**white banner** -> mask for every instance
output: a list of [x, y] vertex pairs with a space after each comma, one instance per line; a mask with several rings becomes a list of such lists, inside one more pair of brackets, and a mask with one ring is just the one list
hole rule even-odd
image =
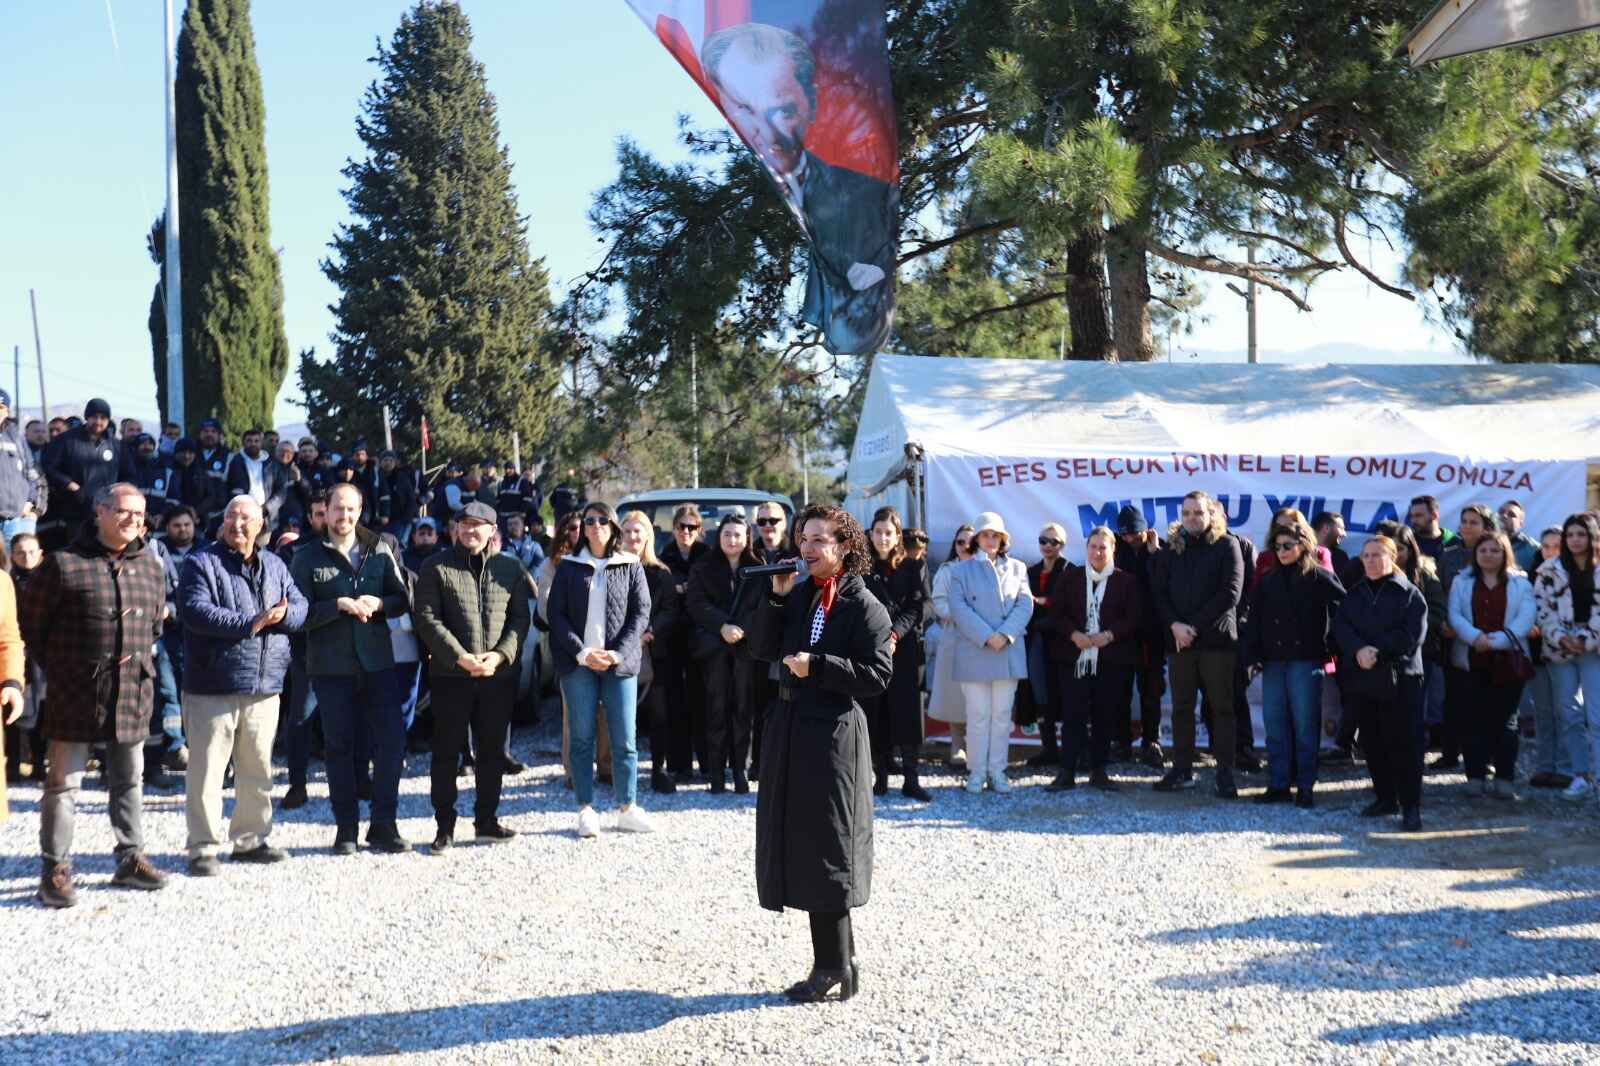
[[1108, 453], [1058, 451], [1047, 445], [1028, 450], [1007, 443], [1005, 454], [985, 454], [940, 442], [924, 442], [930, 551], [941, 560], [956, 528], [985, 510], [999, 512], [1011, 533], [1015, 556], [1037, 559], [1036, 534], [1046, 522], [1058, 522], [1068, 530], [1068, 556], [1081, 561], [1085, 534], [1099, 524], [1115, 529], [1118, 511], [1131, 504], [1163, 538], [1178, 516], [1183, 495], [1201, 489], [1222, 502], [1230, 527], [1262, 545], [1273, 513], [1284, 506], [1298, 508], [1309, 521], [1321, 510], [1343, 515], [1349, 536], [1344, 547], [1354, 556], [1362, 537], [1383, 520], [1405, 521], [1411, 499], [1429, 494], [1440, 500], [1440, 524], [1453, 529], [1463, 505], [1482, 502], [1494, 510], [1511, 498], [1524, 505], [1526, 531], [1533, 536], [1584, 507], [1587, 464], [1583, 460], [1503, 461], [1425, 452], [1333, 455], [1163, 451]]

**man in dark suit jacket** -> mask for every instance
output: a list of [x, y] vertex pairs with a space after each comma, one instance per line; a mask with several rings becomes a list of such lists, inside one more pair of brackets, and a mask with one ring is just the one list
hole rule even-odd
[[816, 117], [815, 60], [805, 42], [790, 32], [762, 23], [743, 23], [711, 34], [701, 48], [700, 63], [715, 89], [725, 115], [764, 164], [808, 236], [811, 264], [801, 318], [823, 330], [827, 349], [836, 353], [859, 354], [875, 352], [887, 338], [892, 321], [898, 206], [897, 186], [845, 168], [831, 165], [804, 149], [805, 134]]

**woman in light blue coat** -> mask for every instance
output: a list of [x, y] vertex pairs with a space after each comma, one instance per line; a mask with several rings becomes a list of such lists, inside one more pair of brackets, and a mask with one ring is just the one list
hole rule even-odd
[[966, 706], [968, 755], [967, 792], [980, 793], [987, 781], [996, 792], [1009, 792], [1010, 786], [1005, 774], [1012, 728], [1012, 704], [1018, 680], [1028, 675], [1024, 637], [1034, 607], [1024, 563], [1008, 557], [1009, 537], [1000, 515], [985, 511], [974, 523], [977, 552], [973, 558], [954, 564], [948, 594], [949, 615], [957, 637], [951, 650], [953, 679], [960, 684]]
[[[1470, 786], [1498, 799], [1515, 799], [1513, 784], [1519, 744], [1518, 711], [1524, 683], [1511, 669], [1513, 651], [1528, 657], [1528, 637], [1535, 623], [1536, 605], [1532, 585], [1519, 571], [1509, 542], [1503, 533], [1485, 533], [1474, 546], [1471, 567], [1456, 578], [1449, 590], [1447, 618], [1455, 635], [1451, 651], [1452, 666], [1468, 672], [1472, 683], [1463, 687], [1466, 771]], [[1492, 785], [1487, 773], [1492, 762], [1495, 773]]]

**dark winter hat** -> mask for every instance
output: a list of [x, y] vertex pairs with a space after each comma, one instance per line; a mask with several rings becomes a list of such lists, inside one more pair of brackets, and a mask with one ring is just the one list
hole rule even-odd
[[357, 438], [350, 446], [349, 450], [352, 455], [358, 451], [369, 451], [368, 445], [364, 438]]
[[379, 453], [379, 459], [392, 458], [398, 460], [400, 457], [398, 451], [391, 449], [386, 449]]
[[1121, 534], [1134, 534], [1146, 532], [1148, 524], [1142, 513], [1136, 508], [1130, 505], [1122, 508], [1117, 516], [1117, 531]]
[[198, 450], [197, 442], [193, 439], [188, 437], [181, 437], [174, 443], [174, 454], [187, 451], [195, 454]]
[[437, 522], [431, 517], [425, 516], [416, 520], [415, 526], [419, 528], [424, 527], [437, 531]]
[[8, 408], [11, 406], [11, 398], [8, 392], [4, 389], [0, 389], [0, 406], [4, 406]]
[[135, 446], [142, 446], [147, 443], [154, 445], [156, 442], [154, 437], [147, 433], [140, 433], [134, 439]]
[[476, 521], [492, 525], [496, 523], [497, 517], [496, 511], [484, 502], [475, 501], [466, 505], [457, 515], [457, 522]]
[[491, 457], [483, 457], [478, 464], [479, 468], [495, 468], [498, 464], [496, 460]]
[[100, 415], [109, 419], [112, 414], [110, 404], [103, 398], [93, 398], [86, 403], [83, 416], [85, 420], [96, 415]]
[[222, 425], [219, 420], [213, 417], [208, 417], [201, 420], [198, 427], [200, 429], [213, 429], [218, 431], [222, 431]]
[[460, 473], [463, 469], [461, 464], [458, 460], [453, 459], [446, 461], [445, 470], [447, 473], [452, 472]]

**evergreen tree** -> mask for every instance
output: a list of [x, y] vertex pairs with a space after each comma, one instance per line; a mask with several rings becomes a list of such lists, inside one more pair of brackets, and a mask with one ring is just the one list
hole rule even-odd
[[[270, 425], [277, 395], [288, 370], [288, 348], [282, 318], [282, 282], [277, 254], [271, 245], [262, 93], [247, 0], [189, 0], [179, 36], [175, 82], [185, 398], [185, 418], [191, 427], [204, 417], [217, 417], [232, 438], [253, 425]], [[149, 320], [159, 403], [165, 420], [167, 411], [164, 287], [158, 279]], [[160, 218], [149, 236], [151, 254], [160, 268], [165, 256]]]
[[542, 440], [556, 408], [560, 369], [551, 332], [548, 280], [542, 261], [530, 258], [524, 218], [518, 213], [507, 152], [500, 144], [496, 107], [481, 64], [472, 57], [469, 21], [456, 2], [424, 0], [404, 15], [388, 47], [380, 43], [375, 61], [382, 73], [366, 92], [357, 126], [367, 154], [343, 168], [353, 222], [338, 229], [322, 269], [339, 289], [332, 361], [322, 362], [303, 352], [299, 368], [313, 430], [322, 436], [382, 438], [381, 407], [387, 403], [396, 423], [397, 445], [409, 450], [418, 445], [420, 419], [426, 415], [437, 455], [510, 454], [511, 431], [520, 432], [526, 456]]

